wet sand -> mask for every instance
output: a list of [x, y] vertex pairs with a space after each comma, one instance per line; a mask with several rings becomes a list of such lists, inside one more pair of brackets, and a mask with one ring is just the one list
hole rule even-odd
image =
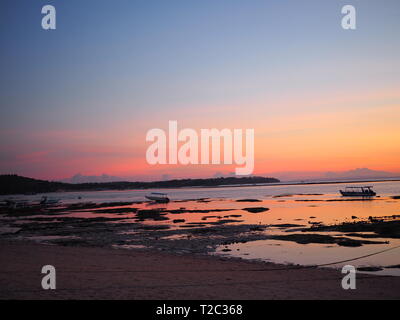
[[[357, 274], [357, 289], [344, 291], [341, 286], [342, 275], [339, 270], [306, 268], [300, 269], [291, 269], [287, 266], [261, 262], [247, 261], [208, 256], [182, 255], [144, 250], [131, 250], [100, 248], [68, 247], [25, 243], [1, 242], [0, 247], [0, 299], [159, 299], [163, 300], [168, 299], [400, 299], [400, 277], [375, 276], [362, 274]], [[57, 289], [48, 291], [41, 289], [41, 267], [48, 264], [57, 267]]]

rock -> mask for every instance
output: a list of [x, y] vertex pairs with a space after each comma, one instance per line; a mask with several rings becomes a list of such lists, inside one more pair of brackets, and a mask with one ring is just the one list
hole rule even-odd
[[370, 266], [372, 267], [359, 267], [358, 266], [357, 271], [363, 271], [374, 272], [381, 271], [384, 269], [381, 267], [374, 267]]
[[269, 210], [269, 208], [261, 207], [253, 207], [249, 208], [244, 208], [241, 210], [247, 211], [253, 213], [259, 213], [264, 212]]
[[388, 269], [396, 268], [400, 269], [400, 264], [396, 265], [387, 266], [384, 268], [390, 268]]

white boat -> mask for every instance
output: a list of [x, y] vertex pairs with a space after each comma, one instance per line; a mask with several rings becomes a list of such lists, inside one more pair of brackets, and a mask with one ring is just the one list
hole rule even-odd
[[160, 193], [154, 192], [149, 195], [144, 196], [149, 200], [151, 200], [157, 202], [164, 203], [168, 203], [170, 200], [167, 195], [168, 194], [162, 193]]
[[365, 186], [361, 187], [346, 187], [345, 190], [340, 190], [340, 192], [342, 195], [343, 196], [359, 196], [366, 197], [375, 196], [376, 194], [377, 193], [372, 190], [373, 187], [371, 186]]
[[22, 200], [6, 199], [4, 202], [5, 206], [11, 209], [14, 209], [27, 207], [31, 204], [26, 200]]

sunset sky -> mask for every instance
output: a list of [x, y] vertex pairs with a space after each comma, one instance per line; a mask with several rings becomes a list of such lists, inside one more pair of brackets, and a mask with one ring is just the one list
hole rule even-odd
[[[153, 128], [167, 129], [169, 120], [177, 120], [180, 128], [231, 128], [255, 128], [255, 175], [287, 171], [343, 171], [363, 167], [381, 171], [400, 172], [400, 0], [329, 1], [203, 0], [199, 1], [155, 0], [146, 1], [132, 0], [105, 1], [101, 0], [2, 0], [0, 4], [0, 79], [1, 107], [0, 140], [0, 173], [13, 173], [41, 179], [62, 179], [78, 173], [89, 175], [106, 174], [143, 180], [171, 177], [211, 177], [217, 172], [230, 173], [235, 166], [151, 166], [146, 163], [146, 132]], [[341, 26], [341, 7], [350, 3], [357, 8], [357, 30], [344, 30]], [[47, 4], [53, 4], [57, 11], [57, 29], [45, 31], [41, 27], [41, 7]]]

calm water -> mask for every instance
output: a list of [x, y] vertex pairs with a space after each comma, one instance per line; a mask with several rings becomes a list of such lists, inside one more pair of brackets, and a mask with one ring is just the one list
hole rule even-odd
[[[157, 191], [167, 193], [172, 200], [179, 200], [205, 198], [227, 198], [231, 199], [248, 198], [267, 198], [282, 194], [319, 193], [339, 197], [339, 189], [349, 186], [360, 186], [367, 185], [364, 183], [338, 183], [336, 184], [295, 185], [250, 186], [246, 187], [229, 187], [207, 188], [164, 189], [157, 189]], [[141, 201], [145, 200], [144, 196], [152, 191], [144, 190], [127, 190], [122, 191], [103, 191], [54, 193], [46, 194], [51, 198], [61, 199], [63, 203], [73, 203], [83, 201], [103, 202], [120, 201]], [[369, 185], [373, 185], [378, 195], [384, 195], [388, 196], [395, 195], [400, 195], [400, 182], [395, 182], [390, 181], [386, 182], [382, 182], [366, 183]], [[12, 198], [31, 200], [39, 200], [42, 194], [31, 196], [0, 196], [0, 200]], [[83, 198], [78, 201], [78, 197]]]
[[[139, 208], [196, 209], [232, 209], [227, 212], [206, 214], [198, 213], [168, 214], [169, 221], [147, 221], [143, 223], [151, 224], [167, 224], [172, 228], [180, 228], [183, 224], [213, 222], [227, 215], [236, 215], [234, 224], [261, 224], [265, 225], [290, 224], [295, 224], [301, 227], [309, 227], [311, 223], [318, 222], [325, 224], [340, 223], [346, 221], [355, 221], [373, 216], [388, 216], [400, 214], [400, 200], [393, 200], [389, 196], [400, 195], [400, 182], [371, 182], [379, 197], [372, 201], [325, 201], [342, 199], [338, 191], [346, 186], [360, 186], [366, 183], [341, 184], [292, 185], [204, 188], [196, 188], [157, 190], [168, 194], [172, 201], [168, 204], [151, 205], [144, 203], [134, 206]], [[248, 259], [259, 259], [279, 263], [309, 265], [329, 263], [358, 257], [400, 245], [400, 239], [371, 239], [386, 241], [390, 240], [388, 244], [365, 245], [360, 247], [341, 247], [336, 245], [318, 244], [299, 244], [288, 241], [262, 240], [219, 247], [216, 254], [226, 255]], [[61, 199], [62, 203], [91, 202], [143, 201], [145, 195], [152, 191], [144, 190], [132, 190], [128, 191], [110, 191], [59, 193], [48, 194], [49, 198]], [[386, 266], [400, 264], [400, 248], [391, 251], [348, 263], [356, 266]], [[243, 211], [247, 207], [268, 207], [269, 211], [256, 214]], [[277, 234], [291, 231], [277, 227], [269, 227], [265, 232], [269, 234]], [[95, 217], [94, 213], [87, 211], [71, 213], [67, 216], [86, 217]], [[377, 274], [400, 275], [400, 269], [385, 269]], [[40, 200], [41, 195], [34, 196], [16, 196], [13, 198], [33, 201]], [[258, 199], [262, 202], [250, 203], [239, 203], [234, 200], [243, 198]], [[200, 198], [211, 198], [209, 202], [200, 203], [196, 201], [180, 201]], [[185, 219], [182, 224], [170, 222], [174, 219]], [[127, 221], [134, 218], [134, 214], [126, 214]], [[112, 216], [112, 214], [100, 214], [97, 216]], [[323, 233], [335, 236], [339, 233]], [[345, 264], [338, 264], [333, 267], [339, 267]], [[223, 252], [224, 248], [232, 251]]]

